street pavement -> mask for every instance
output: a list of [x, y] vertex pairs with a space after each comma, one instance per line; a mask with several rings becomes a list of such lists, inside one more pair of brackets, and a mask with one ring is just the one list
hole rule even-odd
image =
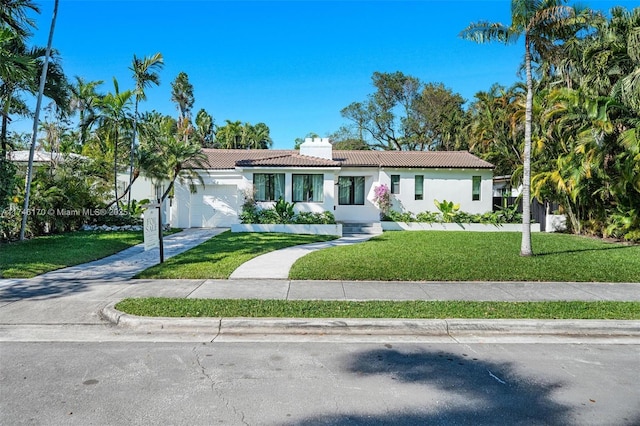
[[[440, 320], [372, 320], [235, 319], [231, 318], [187, 319], [141, 318], [122, 314], [113, 307], [119, 300], [132, 297], [165, 297], [233, 299], [330, 300], [435, 300], [528, 301], [579, 300], [586, 301], [640, 301], [640, 283], [424, 282], [299, 281], [287, 279], [288, 271], [295, 260], [311, 251], [342, 244], [354, 244], [366, 240], [371, 236], [351, 236], [324, 243], [315, 243], [269, 253], [244, 264], [227, 280], [161, 280], [129, 279], [134, 275], [158, 262], [158, 250], [144, 252], [142, 244], [98, 261], [50, 272], [35, 278], [0, 280], [0, 341], [20, 337], [15, 334], [18, 326], [41, 339], [46, 339], [48, 326], [71, 335], [82, 326], [108, 326], [109, 322], [123, 329], [204, 333], [207, 337], [253, 333], [268, 334], [314, 333], [321, 334], [366, 334], [470, 336], [503, 334], [620, 337], [637, 341], [640, 336], [640, 321]], [[191, 229], [165, 238], [165, 257], [169, 258], [215, 236], [225, 229]]]

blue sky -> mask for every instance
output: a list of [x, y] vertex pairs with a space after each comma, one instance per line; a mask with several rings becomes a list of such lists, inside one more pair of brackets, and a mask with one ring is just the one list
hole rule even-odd
[[[129, 68], [134, 54], [140, 57], [162, 52], [165, 62], [160, 85], [147, 91], [148, 99], [140, 108], [176, 116], [175, 105], [170, 101], [171, 83], [181, 70], [187, 73], [194, 87], [195, 103], [193, 113], [204, 107], [220, 125], [227, 120], [268, 124], [276, 149], [292, 149], [295, 138], [314, 132], [324, 136], [346, 123], [339, 111], [354, 101], [363, 101], [373, 90], [370, 78], [374, 72], [402, 72], [426, 82], [440, 82], [470, 101], [477, 91], [486, 90], [494, 83], [509, 85], [516, 81], [523, 48], [521, 43], [510, 46], [497, 44], [481, 45], [459, 39], [458, 33], [471, 22], [482, 20], [510, 23], [508, 0], [336, 1], [174, 1], [134, 0], [130, 1], [60, 0], [54, 42], [63, 60], [63, 68], [68, 76], [80, 76], [88, 80], [104, 80], [101, 92], [113, 91], [112, 78], [117, 78], [121, 90], [134, 87]], [[54, 1], [36, 1], [41, 7], [34, 43], [45, 46]], [[584, 1], [580, 3], [605, 11], [617, 3], [632, 8], [638, 4], [631, 1]], [[31, 129], [28, 119], [14, 121], [13, 131]]]

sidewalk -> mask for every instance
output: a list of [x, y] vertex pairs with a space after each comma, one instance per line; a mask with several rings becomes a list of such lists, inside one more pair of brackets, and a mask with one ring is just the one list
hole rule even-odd
[[[374, 320], [242, 319], [201, 318], [197, 319], [136, 318], [114, 310], [116, 302], [129, 297], [312, 300], [430, 300], [525, 301], [640, 301], [640, 283], [436, 282], [365, 282], [343, 281], [300, 281], [287, 279], [289, 269], [296, 259], [312, 251], [334, 245], [352, 244], [366, 240], [371, 236], [354, 236], [323, 243], [317, 243], [276, 251], [256, 258], [237, 269], [229, 280], [130, 280], [136, 273], [158, 263], [157, 250], [144, 252], [141, 245], [97, 261], [48, 273], [32, 279], [0, 280], [0, 341], [24, 329], [37, 329], [47, 337], [47, 327], [67, 327], [105, 326], [104, 318], [119, 326], [139, 330], [179, 330], [183, 332], [229, 333], [296, 334], [304, 333], [424, 335], [443, 334], [451, 337], [453, 328], [459, 333], [551, 334], [555, 335], [630, 336], [636, 344], [640, 335], [640, 321], [618, 321], [460, 320]], [[218, 234], [225, 229], [191, 229], [165, 238], [165, 257], [169, 258]]]

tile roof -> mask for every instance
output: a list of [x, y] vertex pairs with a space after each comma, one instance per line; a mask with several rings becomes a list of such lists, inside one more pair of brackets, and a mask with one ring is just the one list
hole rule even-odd
[[212, 169], [234, 169], [238, 167], [375, 167], [404, 168], [478, 168], [491, 169], [493, 165], [465, 151], [338, 151], [333, 151], [333, 160], [301, 155], [297, 150], [249, 150], [203, 149], [206, 159], [205, 163]]

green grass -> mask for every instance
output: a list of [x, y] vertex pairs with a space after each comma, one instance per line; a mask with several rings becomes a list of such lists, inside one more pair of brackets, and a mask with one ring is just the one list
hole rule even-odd
[[275, 317], [298, 318], [408, 318], [441, 319], [446, 318], [529, 319], [618, 319], [625, 320], [640, 319], [640, 302], [616, 302], [602, 301], [590, 302], [568, 301], [538, 302], [481, 302], [459, 301], [368, 301], [364, 302], [346, 301], [321, 301], [247, 300], [146, 298], [123, 300], [116, 305], [116, 309], [133, 315], [159, 317]]
[[290, 274], [290, 279], [337, 280], [428, 281], [432, 280], [455, 281], [566, 281], [589, 282], [640, 282], [640, 245], [633, 246], [564, 234], [532, 233], [532, 244], [535, 255], [527, 258], [519, 256], [521, 233], [497, 232], [444, 232], [440, 231], [410, 232], [385, 232], [363, 244], [336, 247], [314, 252], [300, 259], [294, 264]]
[[334, 236], [284, 234], [274, 233], [232, 233], [227, 231], [213, 238], [202, 244], [172, 258], [160, 264], [139, 273], [135, 278], [182, 279], [219, 279], [228, 278], [233, 271], [243, 263], [262, 254], [291, 246], [335, 239]]
[[143, 241], [142, 231], [126, 231], [110, 232], [96, 231], [92, 232], [81, 231], [51, 236], [37, 237], [26, 241], [0, 244], [0, 278], [30, 278], [46, 272], [99, 259], [136, 245]]

